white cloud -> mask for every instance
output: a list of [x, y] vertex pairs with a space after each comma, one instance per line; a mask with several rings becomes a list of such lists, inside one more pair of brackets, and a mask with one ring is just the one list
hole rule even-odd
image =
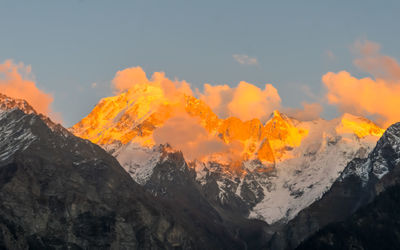
[[238, 62], [239, 64], [246, 65], [258, 65], [258, 62], [257, 58], [248, 56], [249, 55], [243, 54], [234, 54], [233, 56], [234, 60]]

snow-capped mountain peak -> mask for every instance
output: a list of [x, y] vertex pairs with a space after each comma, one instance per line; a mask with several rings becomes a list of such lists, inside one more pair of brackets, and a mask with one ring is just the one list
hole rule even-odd
[[[292, 219], [299, 212], [324, 194], [339, 176], [348, 162], [355, 157], [365, 157], [371, 151], [383, 130], [367, 119], [347, 114], [329, 121], [321, 119], [304, 122], [290, 118], [276, 110], [264, 124], [258, 119], [243, 121], [235, 117], [221, 119], [202, 101], [186, 94], [176, 95], [172, 100], [164, 98], [157, 86], [139, 86], [116, 96], [102, 99], [89, 115], [76, 124], [71, 130], [76, 135], [99, 144], [115, 156], [137, 182], [144, 185], [150, 180], [155, 181], [154, 170], [169, 155], [168, 148], [156, 145], [153, 137], [154, 131], [164, 126], [167, 121], [178, 113], [183, 113], [195, 118], [208, 134], [208, 138], [213, 138], [228, 146], [239, 145], [240, 151], [230, 151], [214, 153], [192, 160], [186, 164], [194, 174], [186, 177], [195, 179], [207, 195], [223, 206], [240, 211], [243, 215], [264, 220], [269, 223]], [[182, 168], [181, 163], [177, 163], [177, 168]], [[236, 157], [225, 157], [230, 154]]]

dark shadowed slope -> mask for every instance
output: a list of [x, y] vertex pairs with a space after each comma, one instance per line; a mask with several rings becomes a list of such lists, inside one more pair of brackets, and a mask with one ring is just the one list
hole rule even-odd
[[126, 173], [115, 159], [99, 147], [86, 140], [75, 137], [62, 127], [53, 123], [45, 117], [36, 114], [32, 108], [22, 100], [11, 99], [1, 95], [0, 100], [0, 249], [206, 249], [239, 249], [243, 247], [243, 243], [238, 243], [218, 222], [206, 221], [195, 224], [187, 215], [178, 213], [173, 204], [166, 204], [149, 194]]
[[383, 192], [370, 204], [357, 211], [355, 214], [343, 222], [335, 223], [329, 225], [311, 237], [300, 245], [297, 249], [319, 249], [323, 250], [336, 249], [363, 249], [367, 250], [384, 249], [400, 249], [400, 184], [387, 189]]

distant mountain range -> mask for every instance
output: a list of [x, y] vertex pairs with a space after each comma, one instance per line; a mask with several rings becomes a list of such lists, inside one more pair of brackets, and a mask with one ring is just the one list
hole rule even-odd
[[[353, 243], [361, 249], [369, 249], [382, 238], [367, 236], [375, 232], [399, 231], [396, 222], [385, 227], [386, 217], [390, 215], [390, 209], [383, 209], [383, 204], [396, 205], [395, 190], [398, 184], [398, 165], [400, 161], [400, 125], [395, 124], [385, 131], [365, 118], [345, 114], [333, 120], [298, 121], [275, 110], [266, 122], [255, 119], [246, 122], [234, 117], [221, 119], [203, 102], [192, 96], [182, 95], [173, 102], [156, 99], [156, 90], [140, 85], [118, 96], [103, 98], [90, 114], [68, 130], [39, 114], [25, 101], [0, 95], [0, 248], [11, 249], [294, 249], [298, 246], [302, 249], [349, 247]], [[192, 149], [180, 148], [172, 143], [159, 144], [157, 132], [168, 126], [170, 119], [181, 117], [179, 127], [186, 122], [197, 129], [202, 137], [196, 137], [184, 145]], [[375, 223], [370, 214], [380, 212], [376, 222], [382, 221], [380, 227], [363, 230], [359, 228], [365, 220]], [[397, 234], [392, 233], [389, 238], [395, 243]], [[336, 232], [342, 229], [350, 232], [345, 235]]]
[[[203, 126], [208, 135], [226, 145], [239, 145], [236, 150], [212, 152], [193, 159], [184, 155], [188, 167], [202, 191], [212, 203], [245, 217], [260, 219], [270, 224], [289, 221], [299, 212], [324, 194], [338, 177], [349, 161], [356, 157], [366, 157], [375, 145], [384, 130], [365, 118], [345, 114], [338, 118], [330, 121], [321, 119], [303, 122], [290, 118], [276, 110], [264, 124], [258, 119], [243, 121], [234, 117], [219, 119], [204, 102], [191, 96], [183, 95], [174, 102], [162, 101], [154, 98], [157, 89], [153, 86], [139, 85], [134, 88], [117, 96], [105, 98], [99, 102], [90, 114], [70, 129], [78, 137], [88, 139], [100, 145], [115, 157], [136, 182], [144, 186], [154, 179], [155, 170], [165, 159], [165, 147], [159, 147], [154, 140], [154, 134], [173, 116], [184, 114], [196, 118], [199, 126]], [[168, 151], [181, 149], [168, 147]], [[171, 176], [171, 182], [175, 183], [175, 178]]]

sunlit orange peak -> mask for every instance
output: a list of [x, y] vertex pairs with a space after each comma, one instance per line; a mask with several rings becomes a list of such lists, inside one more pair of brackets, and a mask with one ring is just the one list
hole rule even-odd
[[76, 135], [101, 145], [105, 146], [117, 143], [125, 144], [129, 142], [135, 142], [145, 146], [151, 146], [155, 145], [153, 134], [156, 129], [163, 126], [171, 118], [181, 111], [199, 119], [201, 126], [205, 128], [210, 137], [220, 140], [228, 146], [226, 154], [237, 154], [246, 159], [256, 158], [266, 162], [273, 162], [277, 159], [282, 159], [287, 149], [300, 146], [302, 138], [306, 136], [308, 131], [296, 127], [293, 121], [278, 111], [274, 111], [269, 121], [264, 125], [257, 119], [243, 121], [235, 117], [221, 119], [202, 101], [192, 96], [182, 94], [179, 98], [167, 96], [159, 86], [144, 84], [138, 84], [127, 91], [116, 96], [102, 99], [89, 115], [83, 119], [71, 129]]
[[341, 117], [341, 125], [336, 129], [340, 133], [352, 133], [356, 134], [358, 138], [363, 138], [370, 135], [372, 136], [381, 137], [385, 130], [381, 128], [368, 119], [361, 117], [359, 117], [346, 113]]
[[281, 158], [284, 156], [286, 149], [291, 148], [300, 147], [302, 139], [308, 135], [308, 130], [301, 128], [296, 127], [293, 120], [289, 118], [285, 115], [280, 113], [279, 111], [275, 110], [272, 114], [270, 118], [266, 123], [263, 130], [263, 138], [268, 138], [272, 149], [275, 153], [276, 158]]

